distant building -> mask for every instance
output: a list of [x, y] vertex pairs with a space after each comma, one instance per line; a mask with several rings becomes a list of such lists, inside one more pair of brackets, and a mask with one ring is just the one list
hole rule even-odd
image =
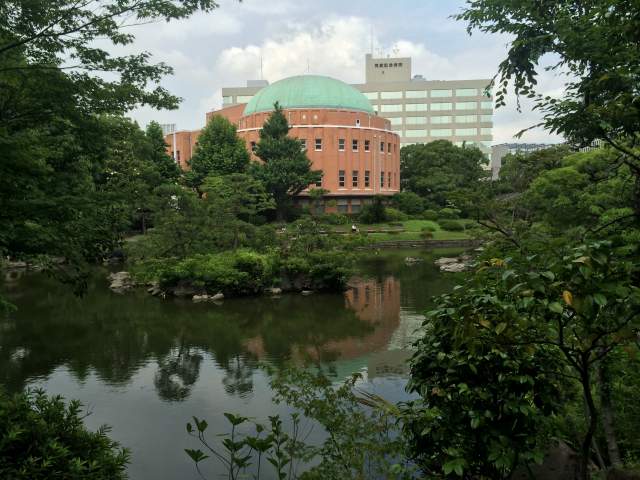
[[[322, 188], [328, 191], [323, 201], [336, 202], [327, 207], [342, 213], [356, 213], [375, 195], [392, 195], [398, 192], [400, 183], [400, 138], [391, 128], [389, 120], [378, 116], [367, 98], [355, 88], [341, 81], [328, 77], [313, 75], [304, 75], [283, 79], [265, 87], [259, 89], [246, 104], [238, 103], [216, 111], [207, 113], [207, 121], [214, 115], [224, 116], [238, 127], [238, 135], [244, 139], [253, 160], [260, 161], [252, 152], [259, 139], [259, 133], [264, 123], [273, 111], [275, 101], [280, 104], [291, 128], [289, 135], [301, 140], [314, 169], [323, 170], [323, 179], [309, 188]], [[170, 133], [165, 138], [169, 153], [186, 169], [200, 131]], [[311, 206], [307, 189], [299, 195], [298, 204]]]
[[533, 143], [502, 143], [504, 144], [494, 145], [491, 149], [490, 167], [492, 172], [492, 179], [499, 179], [499, 172], [502, 165], [502, 159], [508, 154], [524, 153], [524, 154], [552, 147], [559, 144]]
[[[376, 113], [390, 121], [392, 130], [399, 135], [402, 146], [417, 143], [425, 143], [440, 139], [449, 140], [457, 145], [476, 145], [489, 157], [491, 153], [493, 118], [493, 97], [486, 91], [491, 79], [457, 80], [427, 80], [421, 75], [412, 76], [411, 57], [375, 58], [369, 53], [365, 59], [365, 83], [352, 85], [369, 99]], [[247, 103], [263, 88], [250, 80], [245, 87], [222, 88], [223, 105], [228, 106]]]

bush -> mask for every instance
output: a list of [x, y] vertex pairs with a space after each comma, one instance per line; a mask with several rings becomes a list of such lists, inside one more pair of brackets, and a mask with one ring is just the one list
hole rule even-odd
[[386, 220], [392, 222], [399, 222], [408, 220], [409, 218], [407, 214], [401, 211], [394, 208], [391, 208], [387, 207], [386, 210]]
[[461, 211], [457, 209], [453, 208], [445, 207], [447, 208], [442, 208], [438, 213], [438, 219], [459, 219]]
[[327, 224], [332, 225], [344, 225], [349, 223], [350, 219], [347, 215], [336, 213], [328, 213], [317, 217], [318, 222]]
[[459, 222], [455, 220], [442, 220], [438, 221], [438, 223], [443, 230], [450, 231], [463, 231], [465, 230], [464, 225]]
[[434, 221], [438, 220], [438, 213], [434, 210], [425, 210], [421, 215], [422, 219], [427, 220]]
[[393, 196], [391, 200], [392, 206], [409, 215], [416, 215], [421, 213], [425, 208], [424, 201], [420, 196], [413, 192], [405, 191], [407, 192], [401, 192]]
[[353, 261], [352, 257], [340, 251], [315, 251], [303, 256], [296, 255], [282, 259], [279, 265], [281, 275], [290, 279], [298, 277], [305, 277], [308, 281], [306, 287], [319, 290], [342, 291], [346, 285], [349, 278], [352, 272], [351, 268]]
[[33, 480], [56, 478], [109, 479], [126, 479], [125, 468], [129, 460], [129, 452], [107, 436], [108, 428], [103, 426], [95, 432], [88, 431], [82, 422], [81, 405], [78, 401], [72, 401], [66, 405], [61, 397], [47, 397], [43, 391], [36, 390], [9, 396], [0, 392], [0, 478]]
[[438, 230], [435, 225], [427, 225], [421, 228], [422, 233], [423, 232], [427, 231], [432, 232], [434, 232]]
[[383, 197], [377, 196], [373, 198], [373, 202], [364, 206], [359, 216], [359, 220], [363, 223], [367, 224], [380, 223], [386, 221], [386, 211], [385, 206], [383, 202]]

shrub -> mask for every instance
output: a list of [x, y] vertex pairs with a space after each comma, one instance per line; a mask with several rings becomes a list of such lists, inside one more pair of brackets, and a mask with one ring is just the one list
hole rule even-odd
[[420, 196], [413, 192], [405, 191], [407, 192], [401, 192], [393, 196], [391, 200], [393, 207], [409, 215], [416, 215], [421, 213], [424, 209], [424, 200]]
[[359, 216], [359, 219], [362, 223], [369, 224], [384, 222], [386, 219], [386, 209], [381, 196], [376, 196], [371, 204], [368, 204], [364, 206]]
[[426, 225], [421, 228], [422, 233], [423, 232], [425, 231], [434, 232], [438, 230], [435, 225]]
[[0, 478], [33, 480], [54, 478], [111, 479], [126, 479], [125, 468], [129, 458], [128, 452], [107, 436], [108, 428], [104, 426], [94, 432], [87, 430], [82, 422], [81, 405], [77, 400], [65, 404], [61, 396], [49, 397], [42, 391], [36, 390], [9, 396], [0, 392]]
[[439, 210], [438, 215], [438, 219], [456, 219], [460, 218], [460, 215], [461, 211], [457, 209], [453, 208], [446, 207]]
[[392, 222], [398, 222], [405, 221], [409, 218], [407, 214], [401, 211], [394, 208], [391, 208], [387, 207], [386, 210], [386, 220]]
[[441, 220], [437, 222], [443, 230], [452, 231], [464, 231], [464, 225], [459, 222], [455, 220]]
[[438, 213], [434, 210], [425, 210], [421, 215], [422, 219], [427, 220], [434, 221], [438, 220]]
[[350, 219], [347, 215], [336, 213], [328, 213], [318, 217], [318, 221], [322, 223], [333, 225], [344, 225], [349, 223]]

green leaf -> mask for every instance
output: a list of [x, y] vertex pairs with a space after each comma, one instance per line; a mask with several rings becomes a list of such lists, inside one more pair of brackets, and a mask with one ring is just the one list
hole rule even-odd
[[498, 324], [495, 329], [495, 332], [499, 335], [507, 328], [507, 324], [506, 322], [502, 322]]
[[197, 463], [210, 457], [206, 455], [200, 450], [189, 449], [185, 449], [185, 451], [194, 462]]
[[550, 310], [555, 313], [562, 313], [564, 309], [563, 309], [562, 305], [558, 302], [551, 302], [548, 306], [549, 310]]
[[593, 298], [596, 303], [601, 306], [605, 306], [607, 303], [607, 299], [603, 294], [599, 293], [595, 293], [594, 295], [593, 293]]

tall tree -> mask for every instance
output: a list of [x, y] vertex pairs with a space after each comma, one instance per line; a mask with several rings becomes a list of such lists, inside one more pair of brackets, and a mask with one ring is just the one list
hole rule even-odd
[[161, 127], [157, 122], [153, 121], [147, 125], [145, 133], [149, 147], [151, 159], [156, 166], [163, 179], [167, 181], [177, 181], [181, 172], [179, 167], [167, 152], [167, 147]]
[[200, 186], [206, 177], [244, 172], [249, 164], [250, 158], [244, 141], [237, 136], [235, 125], [225, 118], [219, 115], [215, 115], [202, 130], [198, 138], [193, 157], [189, 160], [191, 169], [186, 176], [188, 185], [196, 188]]
[[320, 180], [322, 176], [321, 171], [311, 169], [312, 165], [305, 152], [300, 141], [288, 136], [289, 126], [281, 108], [277, 102], [274, 106], [274, 111], [265, 122], [260, 132], [260, 140], [257, 145], [255, 153], [262, 160], [262, 164], [255, 164], [253, 171], [255, 176], [264, 183], [266, 190], [273, 195], [276, 205], [276, 215], [279, 220], [285, 219], [293, 198], [306, 188]]

